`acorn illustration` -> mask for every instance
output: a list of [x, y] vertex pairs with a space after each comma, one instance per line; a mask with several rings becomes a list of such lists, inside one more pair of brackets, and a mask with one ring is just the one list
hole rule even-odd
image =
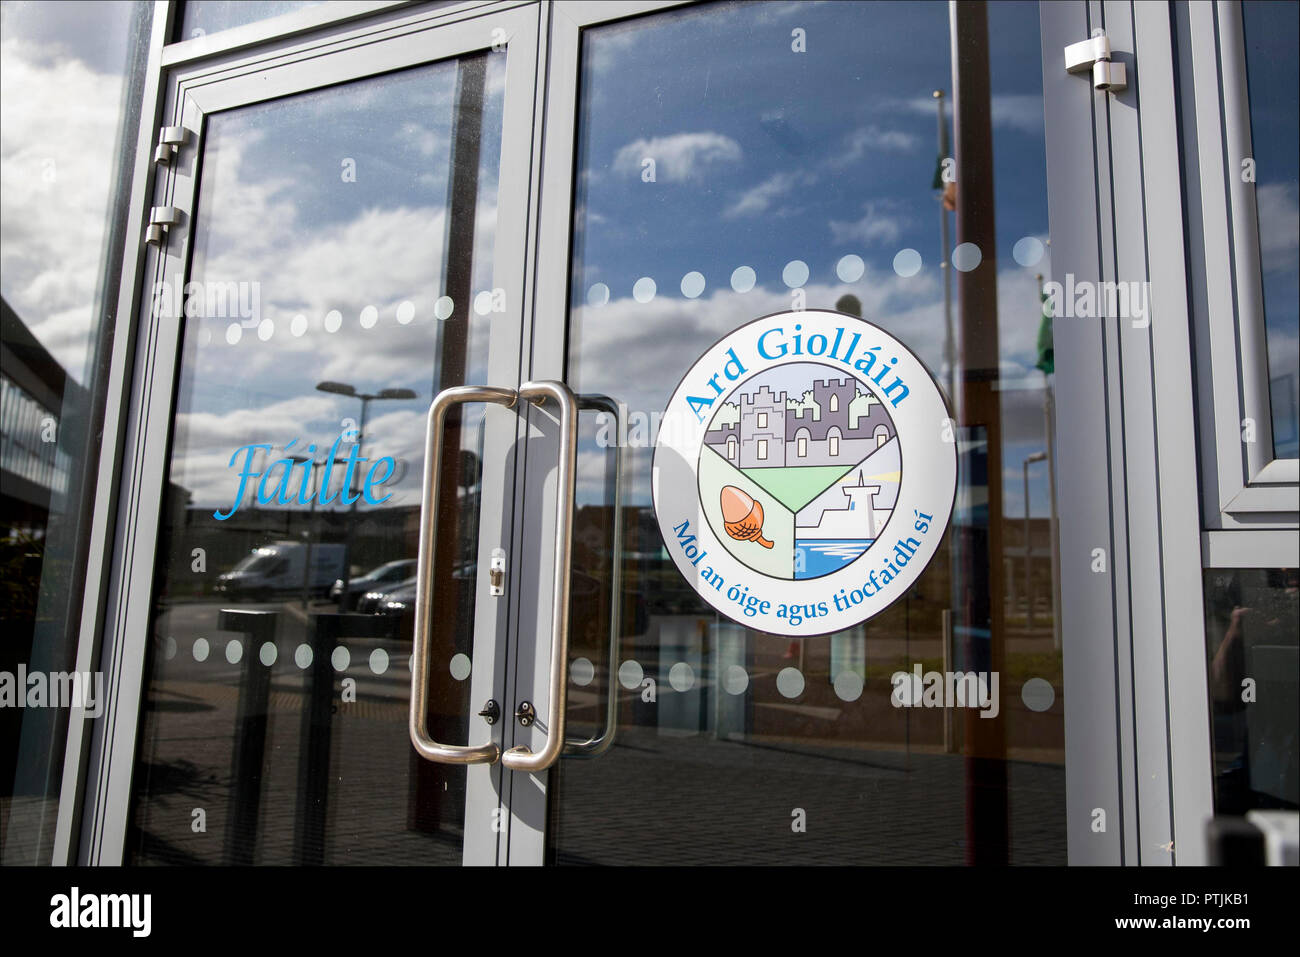
[[742, 541], [753, 541], [767, 549], [773, 548], [774, 543], [762, 537], [762, 528], [764, 520], [764, 512], [761, 504], [740, 488], [728, 485], [721, 488], [720, 503], [726, 531], [732, 538]]

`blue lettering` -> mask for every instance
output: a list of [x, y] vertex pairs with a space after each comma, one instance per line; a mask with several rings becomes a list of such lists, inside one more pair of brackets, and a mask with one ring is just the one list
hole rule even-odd
[[219, 510], [212, 513], [217, 520], [226, 520], [233, 516], [243, 500], [248, 480], [261, 472], [250, 470], [253, 453], [257, 449], [265, 449], [268, 455], [272, 448], [268, 443], [241, 447], [234, 452], [227, 466], [232, 468], [240, 452], [246, 452], [245, 461], [240, 473], [240, 484], [233, 503], [229, 511], [224, 516]]

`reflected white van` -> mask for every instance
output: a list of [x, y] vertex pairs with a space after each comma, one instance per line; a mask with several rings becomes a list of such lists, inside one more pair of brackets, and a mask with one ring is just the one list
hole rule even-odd
[[[341, 544], [309, 544], [281, 541], [258, 547], [217, 579], [216, 590], [219, 594], [249, 596], [262, 601], [279, 593], [300, 592], [305, 588], [314, 593], [324, 593], [342, 573], [345, 556], [345, 546]], [[306, 571], [310, 561], [310, 573]]]

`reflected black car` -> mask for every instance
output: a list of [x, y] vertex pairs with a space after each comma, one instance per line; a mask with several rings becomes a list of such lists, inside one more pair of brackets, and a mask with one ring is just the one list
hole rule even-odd
[[[361, 611], [359, 601], [366, 593], [374, 591], [382, 592], [395, 587], [414, 575], [416, 562], [413, 558], [388, 562], [376, 567], [365, 574], [348, 582], [346, 608]], [[341, 578], [334, 582], [330, 592], [331, 599], [337, 601], [343, 592], [344, 584]]]
[[400, 581], [371, 588], [355, 600], [355, 607], [357, 612], [363, 614], [376, 614], [383, 613], [382, 604], [390, 595], [409, 593], [413, 596], [417, 578], [412, 576]]
[[[364, 608], [358, 604], [358, 611], [368, 611], [375, 614], [399, 616], [414, 612], [417, 581], [413, 576], [387, 592], [364, 595], [362, 601], [366, 603]], [[453, 577], [459, 585], [458, 591], [460, 606], [457, 613], [463, 616], [469, 615], [462, 620], [472, 620], [473, 587], [476, 579], [477, 563], [469, 562], [456, 567]]]

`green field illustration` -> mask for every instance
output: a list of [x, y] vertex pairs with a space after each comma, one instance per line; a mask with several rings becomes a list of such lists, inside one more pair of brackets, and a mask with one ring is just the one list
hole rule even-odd
[[845, 466], [821, 466], [758, 468], [741, 469], [744, 474], [793, 512], [798, 512], [853, 469], [855, 462]]

